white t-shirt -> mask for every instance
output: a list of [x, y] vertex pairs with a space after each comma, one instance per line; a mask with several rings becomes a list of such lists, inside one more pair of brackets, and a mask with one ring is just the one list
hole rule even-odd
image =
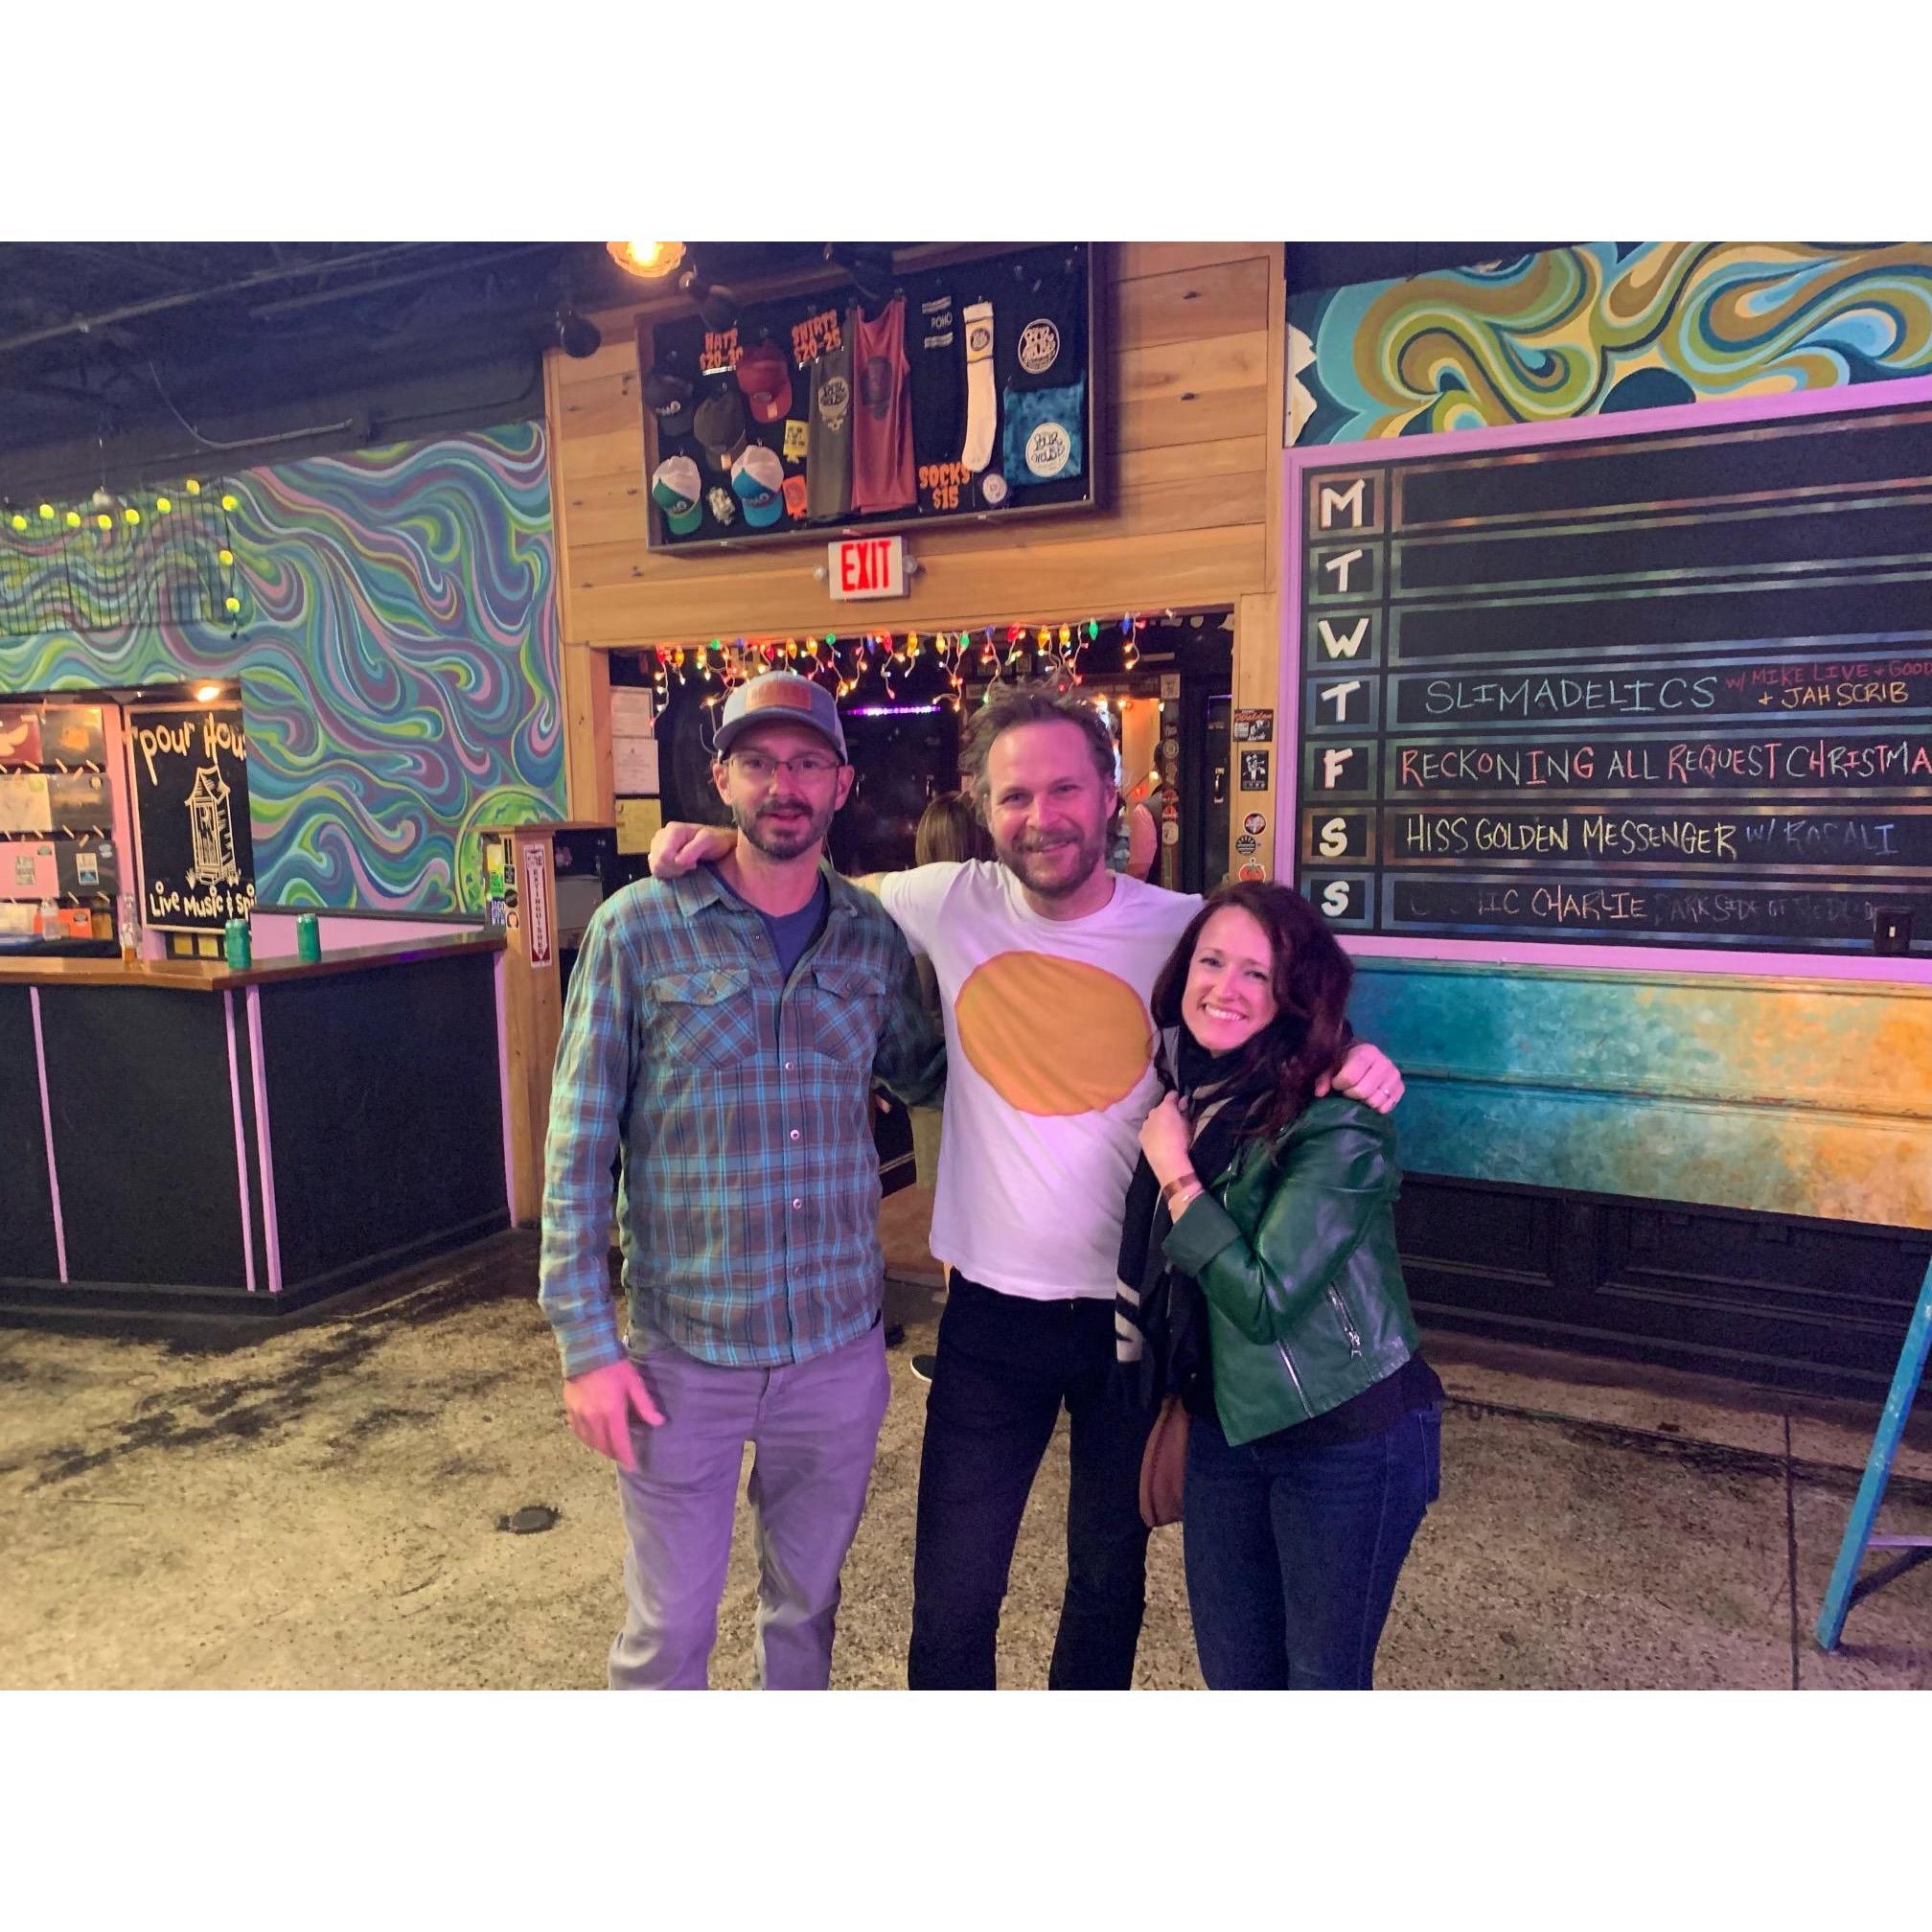
[[1053, 921], [1031, 910], [1019, 879], [1000, 862], [933, 863], [881, 878], [880, 898], [913, 948], [931, 956], [938, 981], [950, 1059], [931, 1250], [978, 1284], [1026, 1299], [1111, 1298], [1114, 1293], [1125, 1196], [1138, 1155], [1138, 1130], [1161, 1092], [1153, 1067], [1155, 1031], [1148, 1005], [1155, 980], [1201, 901], [1116, 874], [1110, 905], [1074, 921]]

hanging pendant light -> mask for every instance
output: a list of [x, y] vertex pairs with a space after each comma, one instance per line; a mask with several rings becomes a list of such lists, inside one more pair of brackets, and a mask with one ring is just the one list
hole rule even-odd
[[685, 243], [674, 242], [610, 242], [606, 243], [607, 251], [616, 264], [628, 274], [642, 279], [657, 280], [668, 277], [677, 271], [685, 255]]

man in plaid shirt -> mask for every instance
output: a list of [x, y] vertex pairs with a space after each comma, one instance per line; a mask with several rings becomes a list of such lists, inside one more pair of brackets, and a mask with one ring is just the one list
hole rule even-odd
[[[546, 1157], [540, 1300], [561, 1346], [569, 1425], [585, 1443], [619, 1463], [629, 1614], [609, 1663], [611, 1688], [704, 1688], [728, 1557], [744, 1445], [755, 1446], [749, 1487], [762, 1567], [756, 1640], [759, 1681], [771, 1689], [827, 1687], [840, 1569], [861, 1515], [887, 1397], [872, 1089], [878, 1078], [909, 1102], [930, 1098], [944, 1082], [944, 1044], [925, 1012], [906, 941], [878, 903], [819, 864], [826, 834], [854, 779], [832, 694], [807, 678], [771, 672], [736, 689], [723, 710], [713, 777], [737, 824], [736, 845], [710, 867], [625, 888], [590, 921], [573, 976], [555, 1071]], [[630, 1311], [629, 1348], [620, 1339], [607, 1274], [611, 1164], [622, 1147], [619, 1214]]]

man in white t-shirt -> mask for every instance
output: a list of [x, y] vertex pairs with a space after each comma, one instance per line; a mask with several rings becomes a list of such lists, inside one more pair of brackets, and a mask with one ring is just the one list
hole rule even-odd
[[[1103, 860], [1118, 801], [1107, 727], [1085, 702], [1033, 685], [997, 693], [974, 724], [966, 762], [1000, 861], [932, 864], [866, 881], [937, 976], [950, 1058], [931, 1250], [954, 1268], [929, 1399], [920, 1476], [909, 1682], [912, 1688], [994, 1688], [998, 1622], [1024, 1503], [1063, 1406], [1070, 1417], [1069, 1575], [1048, 1688], [1128, 1689], [1144, 1604], [1145, 1529], [1138, 1512], [1138, 1472], [1150, 1417], [1109, 1392], [1115, 1355], [1113, 1303], [1123, 1209], [1143, 1119], [1161, 1094], [1148, 1002], [1155, 979], [1201, 902], [1108, 871]], [[1401, 1076], [1375, 1047], [1357, 1044], [1334, 1077], [1336, 1087], [1387, 1111], [1401, 1094]], [[670, 827], [652, 848], [653, 870], [676, 871], [706, 855], [701, 828]]]

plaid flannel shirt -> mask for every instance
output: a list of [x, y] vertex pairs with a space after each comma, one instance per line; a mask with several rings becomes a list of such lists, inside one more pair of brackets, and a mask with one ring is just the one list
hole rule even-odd
[[874, 1077], [916, 1102], [943, 1086], [945, 1044], [923, 1008], [907, 942], [875, 899], [828, 871], [830, 901], [824, 930], [784, 983], [764, 921], [702, 867], [682, 879], [638, 883], [617, 893], [592, 916], [573, 973], [555, 1070], [545, 1164], [540, 1300], [558, 1340], [566, 1377], [623, 1356], [607, 1270], [613, 1161], [623, 1151], [618, 1211], [632, 1339], [660, 1337], [708, 1363], [776, 1367], [825, 1353], [864, 1334], [880, 1314], [885, 1264], [876, 1232], [881, 1191], [872, 1132]]

